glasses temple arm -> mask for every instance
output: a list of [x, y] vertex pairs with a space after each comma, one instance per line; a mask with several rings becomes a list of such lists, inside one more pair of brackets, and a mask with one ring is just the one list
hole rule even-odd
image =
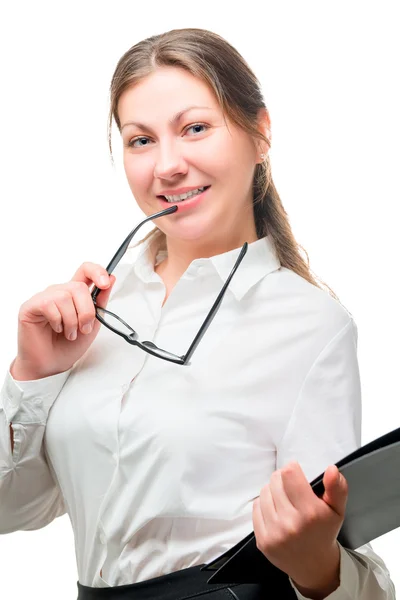
[[[143, 225], [149, 221], [174, 212], [179, 208], [175, 204], [175, 206], [169, 208], [149, 216], [136, 226], [129, 234], [119, 248], [107, 266], [106, 271], [111, 274], [127, 250], [130, 242], [136, 233]], [[91, 293], [92, 299], [95, 302], [101, 290], [101, 289], [95, 286]]]
[[231, 280], [247, 251], [248, 243], [245, 242], [233, 268], [210, 310], [201, 326], [192, 343], [186, 353], [183, 357], [185, 365], [188, 362], [190, 358], [204, 334], [207, 330], [213, 319], [222, 300], [228, 286]]

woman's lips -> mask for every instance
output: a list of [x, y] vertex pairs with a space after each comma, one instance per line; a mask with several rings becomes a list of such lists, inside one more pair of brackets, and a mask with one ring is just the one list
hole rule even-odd
[[196, 207], [203, 200], [211, 186], [207, 186], [205, 190], [201, 193], [189, 198], [182, 201], [172, 202], [167, 201], [164, 196], [159, 196], [160, 201], [162, 202], [163, 206], [172, 206], [176, 205], [178, 208], [178, 212], [182, 212], [183, 210], [187, 210]]

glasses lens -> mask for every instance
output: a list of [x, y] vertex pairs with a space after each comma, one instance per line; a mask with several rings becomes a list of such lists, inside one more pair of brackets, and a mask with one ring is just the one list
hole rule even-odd
[[110, 327], [119, 332], [128, 335], [135, 334], [135, 331], [124, 321], [118, 317], [114, 314], [100, 307], [96, 306], [96, 310], [98, 314]]

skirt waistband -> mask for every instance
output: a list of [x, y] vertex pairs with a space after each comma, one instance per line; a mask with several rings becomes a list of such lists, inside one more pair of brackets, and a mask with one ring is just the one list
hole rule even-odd
[[[185, 600], [192, 597], [212, 593], [212, 598], [224, 598], [228, 600], [237, 600], [235, 593], [230, 592], [228, 588], [242, 587], [259, 588], [258, 585], [217, 584], [206, 584], [211, 575], [210, 572], [200, 570], [203, 565], [199, 565], [133, 584], [104, 588], [95, 588], [83, 585], [77, 582], [78, 590], [78, 600]], [[257, 600], [260, 596], [252, 594], [241, 597]]]

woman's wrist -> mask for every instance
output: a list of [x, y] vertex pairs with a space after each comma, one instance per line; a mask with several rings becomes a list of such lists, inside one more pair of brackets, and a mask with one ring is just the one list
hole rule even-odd
[[9, 369], [10, 373], [14, 380], [19, 381], [30, 381], [42, 378], [35, 370], [29, 369], [28, 365], [21, 364], [21, 362], [17, 356], [11, 364]]
[[329, 552], [324, 553], [323, 567], [320, 566], [316, 569], [315, 578], [299, 583], [293, 580], [293, 584], [302, 595], [312, 600], [323, 600], [339, 587], [340, 583], [340, 548], [336, 539], [334, 546]]

